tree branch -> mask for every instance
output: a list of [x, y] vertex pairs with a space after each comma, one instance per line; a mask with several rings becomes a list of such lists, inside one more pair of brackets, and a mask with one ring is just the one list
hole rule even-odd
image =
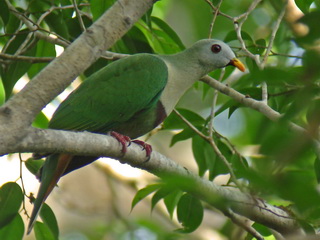
[[[262, 101], [258, 101], [254, 99], [249, 98], [224, 84], [216, 80], [209, 76], [204, 76], [201, 80], [220, 92], [230, 97], [236, 101], [240, 103], [261, 113], [272, 121], [276, 122], [280, 120], [282, 116], [281, 114], [274, 110]], [[312, 133], [310, 133], [305, 129], [290, 121], [288, 124], [289, 129], [294, 132], [301, 135], [312, 139], [314, 147], [315, 152], [320, 159], [320, 142], [318, 139], [312, 138]]]
[[[264, 225], [277, 231], [284, 235], [293, 234], [291, 233], [299, 234], [303, 233], [295, 219], [282, 209], [268, 204], [265, 202], [248, 194], [242, 193], [233, 187], [222, 187], [202, 178], [176, 163], [176, 162], [153, 150], [149, 161], [146, 161], [145, 154], [141, 147], [133, 143], [128, 148], [127, 152], [123, 157], [121, 151], [122, 147], [117, 140], [110, 136], [85, 132], [76, 132], [46, 129], [41, 129], [29, 128], [28, 135], [19, 146], [12, 146], [9, 152], [41, 152], [45, 151], [50, 152], [58, 152], [71, 153], [77, 155], [84, 155], [103, 156], [117, 159], [122, 163], [126, 163], [130, 165], [147, 171], [163, 179], [175, 179], [175, 183], [183, 190], [188, 192], [224, 212], [229, 208], [234, 212]], [[3, 154], [4, 149], [0, 146], [0, 154]]]

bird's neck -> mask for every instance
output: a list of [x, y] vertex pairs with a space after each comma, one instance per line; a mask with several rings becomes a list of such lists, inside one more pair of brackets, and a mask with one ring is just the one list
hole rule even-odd
[[161, 96], [161, 101], [165, 109], [167, 115], [169, 115], [179, 100], [186, 91], [198, 80], [210, 71], [210, 69], [208, 69], [200, 63], [200, 61], [196, 58], [197, 54], [189, 50], [186, 50], [178, 54], [161, 56], [162, 59], [164, 60], [168, 67], [168, 71], [169, 75], [167, 84]]
[[168, 64], [173, 66], [178, 69], [179, 72], [183, 72], [186, 76], [190, 76], [185, 80], [189, 80], [194, 82], [197, 81], [193, 79], [197, 79], [197, 80], [213, 70], [215, 69], [209, 69], [212, 68], [212, 64], [207, 64], [207, 65], [199, 60], [199, 55], [194, 48], [189, 48], [179, 53], [171, 55], [167, 55], [161, 56], [165, 61]]

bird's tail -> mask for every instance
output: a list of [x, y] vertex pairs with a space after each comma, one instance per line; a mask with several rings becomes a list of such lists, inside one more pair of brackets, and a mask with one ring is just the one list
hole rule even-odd
[[29, 234], [31, 231], [39, 213], [43, 204], [65, 171], [70, 162], [73, 157], [72, 155], [64, 154], [53, 154], [48, 157], [45, 162], [42, 169], [41, 176], [41, 182], [37, 196], [37, 197], [34, 203], [34, 207], [29, 222], [27, 234]]

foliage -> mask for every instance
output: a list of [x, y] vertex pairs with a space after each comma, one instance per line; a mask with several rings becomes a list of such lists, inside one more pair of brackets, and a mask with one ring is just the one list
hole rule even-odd
[[[313, 140], [319, 138], [320, 112], [320, 50], [316, 43], [319, 39], [319, 31], [320, 5], [319, 1], [296, 1], [297, 8], [290, 9], [284, 18], [279, 17], [286, 6], [282, 1], [267, 1], [261, 2], [250, 10], [249, 6], [260, 1], [241, 0], [219, 1], [168, 1], [164, 0], [159, 2], [120, 40], [109, 50], [113, 52], [132, 54], [142, 52], [162, 54], [171, 54], [181, 51], [194, 41], [211, 35], [229, 43], [246, 64], [249, 71], [242, 75], [232, 73], [233, 69], [217, 70], [211, 76], [222, 81], [247, 97], [258, 100], [267, 100], [269, 107], [281, 114], [282, 118], [276, 123], [268, 119], [267, 114], [258, 112], [225, 95], [219, 93], [200, 81], [179, 102], [178, 114], [173, 112], [164, 123], [161, 131], [173, 131], [170, 147], [185, 140], [191, 140], [193, 154], [199, 175], [210, 180], [214, 180], [223, 175], [230, 174], [231, 178], [226, 184], [244, 189], [276, 205], [281, 205], [305, 226], [307, 231], [315, 232], [319, 226], [320, 211], [318, 186], [320, 177], [320, 150], [314, 147]], [[72, 1], [66, 0], [42, 1], [24, 1], [12, 0], [9, 8], [8, 1], [0, 1], [0, 77], [0, 104], [9, 99], [15, 92], [14, 87], [21, 78], [31, 79], [53, 59], [57, 56], [55, 45], [33, 33], [37, 31], [44, 35], [59, 39], [67, 44], [73, 41], [116, 1], [110, 0], [76, 1], [80, 11], [76, 12]], [[132, 209], [143, 199], [154, 192], [151, 202], [151, 210], [163, 199], [168, 215], [173, 218], [175, 211], [182, 228], [175, 233], [166, 233], [150, 223], [142, 221], [135, 223], [148, 229], [161, 239], [176, 239], [178, 233], [189, 233], [197, 229], [201, 224], [204, 212], [203, 204], [197, 197], [184, 192], [171, 182], [166, 181], [150, 185], [138, 191], [132, 202]], [[20, 186], [15, 183], [9, 182], [0, 188], [0, 239], [22, 239], [24, 226], [20, 213], [23, 195]], [[37, 222], [35, 226], [35, 239], [58, 239], [59, 231], [56, 219], [50, 207], [45, 205], [40, 214], [43, 223]], [[90, 75], [111, 61], [102, 58], [84, 72], [84, 77]], [[49, 121], [43, 113], [39, 113], [33, 124], [35, 127], [46, 128]], [[36, 174], [42, 162], [29, 159], [24, 163], [31, 173]], [[257, 222], [251, 226], [263, 236], [271, 235], [270, 230]], [[306, 134], [297, 133], [288, 129], [292, 122], [306, 129]], [[216, 230], [226, 237], [231, 237], [233, 231], [226, 231], [231, 222], [227, 221], [224, 227]], [[295, 22], [286, 17], [299, 9], [303, 12], [303, 16]], [[35, 31], [31, 31], [18, 16], [30, 19], [35, 27]], [[208, 2], [220, 7], [221, 14], [215, 18], [213, 10]], [[227, 123], [235, 125], [239, 129], [235, 132], [226, 130]], [[299, 32], [298, 23], [308, 27], [307, 34]], [[236, 16], [242, 16], [236, 21], [243, 27], [237, 32], [238, 24], [234, 21]], [[263, 95], [264, 82], [267, 86], [267, 96]], [[248, 234], [247, 239], [252, 239], [252, 235]], [[242, 14], [249, 14], [247, 18]]]

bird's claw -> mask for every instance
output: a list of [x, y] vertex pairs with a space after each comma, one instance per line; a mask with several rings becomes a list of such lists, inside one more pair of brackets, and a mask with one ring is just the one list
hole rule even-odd
[[122, 145], [122, 149], [121, 151], [124, 155], [127, 151], [127, 147], [130, 146], [131, 142], [131, 139], [127, 136], [121, 134], [114, 131], [112, 131], [111, 130], [110, 135], [113, 137], [118, 140], [118, 142]]
[[141, 146], [142, 146], [143, 150], [145, 150], [147, 159], [147, 161], [149, 161], [152, 151], [152, 146], [140, 140], [133, 140], [135, 141], [131, 141], [133, 142]]
[[121, 151], [124, 155], [127, 151], [127, 147], [130, 146], [131, 142], [133, 142], [139, 145], [145, 150], [147, 159], [146, 162], [149, 161], [152, 151], [152, 146], [140, 140], [135, 140], [131, 141], [130, 137], [126, 136], [114, 131], [111, 131], [110, 134], [113, 137], [118, 140], [121, 145], [122, 145], [122, 149]]

